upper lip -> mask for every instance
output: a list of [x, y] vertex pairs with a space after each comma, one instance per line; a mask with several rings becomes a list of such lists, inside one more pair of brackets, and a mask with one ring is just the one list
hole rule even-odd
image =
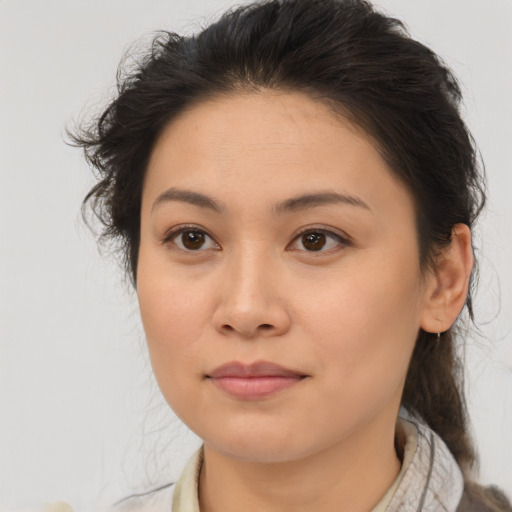
[[270, 377], [304, 377], [305, 375], [295, 371], [288, 369], [277, 364], [265, 361], [258, 361], [251, 364], [244, 364], [240, 362], [235, 361], [229, 362], [218, 367], [208, 374], [208, 377], [213, 378], [224, 378], [228, 377], [241, 378]]

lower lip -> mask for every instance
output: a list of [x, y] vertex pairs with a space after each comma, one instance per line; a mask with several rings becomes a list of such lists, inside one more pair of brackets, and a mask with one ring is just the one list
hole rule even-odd
[[222, 390], [235, 398], [247, 400], [257, 400], [271, 396], [291, 387], [301, 381], [303, 378], [299, 376], [294, 376], [290, 377], [286, 376], [265, 376], [261, 377], [243, 378], [235, 377], [230, 377], [210, 378], [213, 384]]

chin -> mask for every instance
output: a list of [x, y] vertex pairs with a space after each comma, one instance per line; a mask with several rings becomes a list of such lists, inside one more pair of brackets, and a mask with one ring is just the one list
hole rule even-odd
[[248, 462], [259, 463], [281, 463], [300, 459], [308, 456], [323, 448], [319, 446], [314, 446], [312, 442], [287, 433], [286, 429], [271, 432], [252, 429], [248, 431], [241, 431], [231, 432], [226, 429], [223, 434], [215, 439], [203, 438], [206, 445], [228, 457]]
[[231, 458], [246, 462], [266, 464], [278, 463], [282, 463], [299, 459], [305, 455], [300, 452], [284, 447], [278, 443], [269, 443], [257, 442], [249, 443], [237, 444], [232, 443], [228, 446], [211, 446], [216, 450]]

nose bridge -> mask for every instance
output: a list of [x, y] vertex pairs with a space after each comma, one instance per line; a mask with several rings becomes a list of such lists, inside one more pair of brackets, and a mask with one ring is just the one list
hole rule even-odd
[[223, 269], [221, 289], [221, 300], [216, 312], [214, 320], [217, 329], [225, 333], [235, 331], [245, 336], [250, 337], [260, 334], [268, 335], [282, 333], [288, 328], [289, 322], [288, 316], [278, 289], [275, 285], [277, 267], [272, 255], [259, 244], [253, 243], [233, 251], [226, 259]]
[[250, 246], [233, 253], [230, 258], [225, 270], [228, 275], [226, 278], [226, 287], [224, 291], [224, 300], [228, 303], [240, 313], [256, 312], [258, 308], [262, 308], [272, 300], [271, 293], [267, 282], [270, 272], [272, 264], [269, 257], [260, 251]]

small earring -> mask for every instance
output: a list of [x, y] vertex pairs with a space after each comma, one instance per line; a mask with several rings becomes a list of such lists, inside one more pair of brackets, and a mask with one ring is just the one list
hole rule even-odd
[[436, 339], [436, 343], [440, 342], [441, 338], [441, 333], [439, 332], [438, 331]]

